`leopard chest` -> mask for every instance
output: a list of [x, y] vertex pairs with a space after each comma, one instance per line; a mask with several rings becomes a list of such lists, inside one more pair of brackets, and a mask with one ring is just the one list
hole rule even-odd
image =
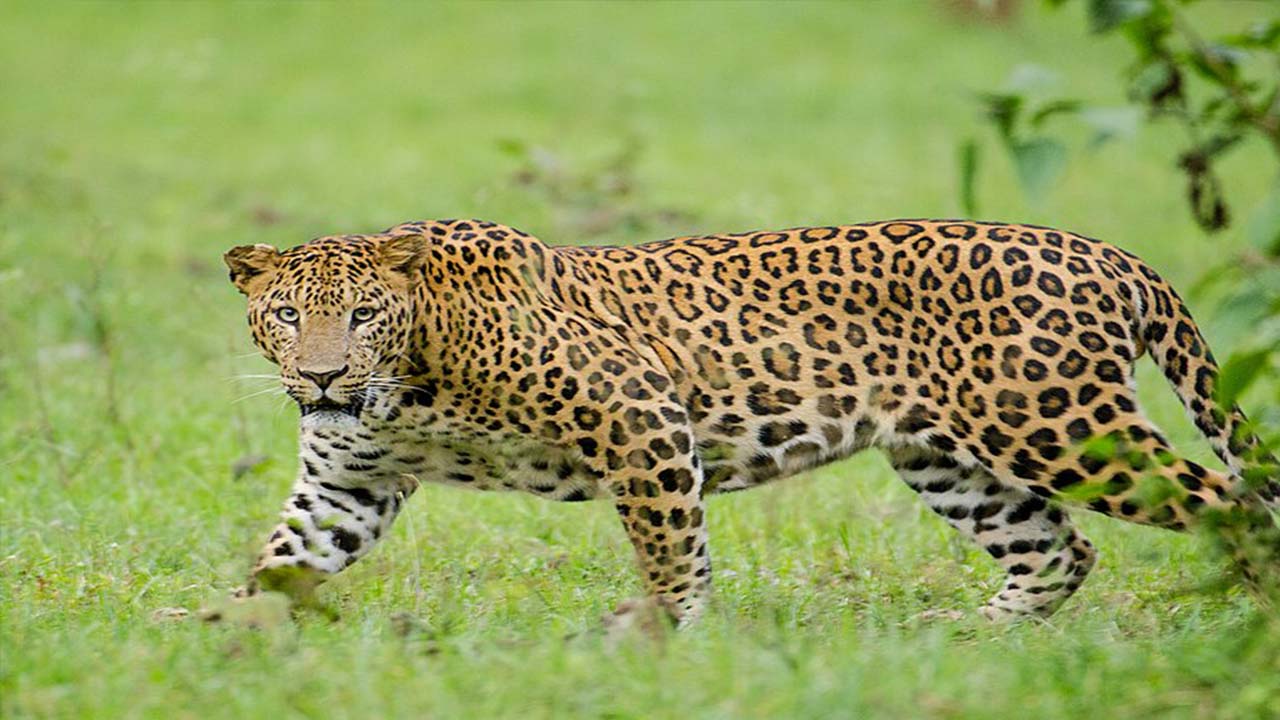
[[300, 460], [304, 471], [312, 478], [339, 477], [344, 484], [384, 482], [410, 476], [417, 480], [482, 490], [507, 490], [527, 492], [550, 499], [564, 501], [589, 500], [602, 494], [597, 479], [588, 473], [572, 451], [527, 438], [489, 435], [466, 428], [452, 427], [439, 414], [424, 408], [400, 407], [392, 414], [374, 403], [358, 418], [304, 419], [300, 439]]

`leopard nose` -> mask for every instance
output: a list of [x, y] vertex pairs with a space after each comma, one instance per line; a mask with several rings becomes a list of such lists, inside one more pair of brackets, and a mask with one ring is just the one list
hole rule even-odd
[[345, 364], [342, 368], [334, 370], [322, 371], [298, 369], [299, 375], [311, 381], [322, 391], [326, 390], [332, 383], [336, 379], [346, 374], [350, 368]]

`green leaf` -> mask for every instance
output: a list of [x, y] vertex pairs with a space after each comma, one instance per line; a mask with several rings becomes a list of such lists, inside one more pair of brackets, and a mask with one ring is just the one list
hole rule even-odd
[[1168, 40], [1174, 29], [1174, 17], [1168, 6], [1168, 0], [1161, 1], [1151, 6], [1148, 12], [1121, 24], [1120, 28], [1138, 54], [1140, 60], [1147, 61], [1156, 58], [1164, 58], [1168, 56]]
[[1059, 489], [1057, 494], [1064, 499], [1079, 504], [1084, 504], [1091, 500], [1107, 495], [1111, 489], [1108, 483], [1100, 482], [1083, 482], [1079, 484]]
[[1100, 435], [1088, 438], [1081, 443], [1080, 448], [1083, 455], [1091, 459], [1103, 461], [1110, 461], [1119, 455], [1121, 447], [1117, 438], [1110, 435]]
[[1252, 24], [1242, 33], [1221, 38], [1220, 44], [1231, 45], [1242, 48], [1254, 48], [1275, 50], [1280, 49], [1280, 20], [1272, 20], [1270, 21], [1259, 21]]
[[1247, 235], [1253, 246], [1272, 258], [1280, 258], [1280, 178], [1273, 185], [1271, 190], [1252, 213], [1247, 228]]
[[1167, 478], [1159, 475], [1148, 475], [1139, 480], [1135, 491], [1130, 498], [1135, 500], [1143, 507], [1152, 509], [1158, 507], [1167, 501], [1180, 495], [1185, 494], [1185, 490], [1174, 486], [1173, 482]]
[[995, 125], [1002, 139], [1006, 143], [1011, 144], [1014, 139], [1014, 129], [1024, 101], [1021, 95], [1013, 94], [987, 93], [980, 96], [986, 115]]
[[1020, 184], [1024, 192], [1033, 204], [1040, 202], [1065, 168], [1067, 156], [1065, 145], [1055, 140], [1041, 137], [1014, 144], [1011, 148]]
[[1259, 22], [1250, 27], [1247, 33], [1255, 46], [1276, 50], [1280, 50], [1280, 19], [1267, 22]]
[[1221, 302], [1219, 310], [1236, 325], [1247, 325], [1262, 322], [1267, 312], [1267, 308], [1272, 294], [1258, 283], [1251, 274], [1241, 278], [1238, 272], [1223, 272], [1224, 277], [1231, 278], [1231, 294]]
[[1233, 82], [1239, 78], [1239, 66], [1248, 60], [1248, 51], [1225, 45], [1215, 44], [1206, 46], [1203, 51], [1189, 51], [1184, 56], [1185, 62], [1204, 79], [1220, 85]]
[[1047, 91], [1056, 87], [1059, 82], [1059, 74], [1043, 66], [1031, 63], [1025, 63], [1014, 67], [1005, 83], [1006, 90], [1011, 94], [1022, 95]]
[[1110, 108], [1096, 107], [1086, 109], [1080, 113], [1081, 119], [1095, 132], [1089, 144], [1091, 149], [1099, 146], [1112, 139], [1119, 138], [1131, 138], [1136, 135], [1142, 118], [1142, 112], [1136, 107], [1116, 107]]
[[966, 217], [976, 218], [978, 214], [975, 188], [977, 172], [979, 168], [980, 150], [979, 146], [975, 140], [969, 139], [961, 145], [959, 155], [959, 186], [961, 204]]
[[1236, 258], [1230, 258], [1225, 262], [1213, 264], [1204, 270], [1188, 289], [1188, 295], [1195, 297], [1211, 294], [1225, 285], [1229, 286], [1238, 280], [1241, 269]]
[[1208, 158], [1214, 158], [1220, 155], [1227, 150], [1234, 146], [1243, 139], [1243, 134], [1239, 132], [1231, 132], [1223, 134], [1218, 134], [1211, 137], [1205, 141], [1200, 145], [1200, 152]]
[[1037, 128], [1039, 127], [1052, 116], [1062, 114], [1073, 114], [1079, 112], [1083, 106], [1083, 103], [1077, 100], [1056, 100], [1048, 103], [1042, 106], [1031, 116], [1030, 123], [1032, 127]]
[[1167, 59], [1159, 58], [1140, 67], [1134, 74], [1129, 87], [1129, 95], [1131, 99], [1146, 102], [1163, 98], [1178, 90], [1181, 80], [1175, 67]]
[[527, 144], [522, 140], [511, 138], [503, 138], [497, 140], [496, 144], [499, 151], [503, 154], [511, 157], [522, 158], [527, 157], [529, 152]]
[[1106, 33], [1131, 20], [1145, 16], [1152, 11], [1154, 4], [1149, 0], [1089, 0], [1087, 8], [1090, 30], [1095, 33]]
[[1271, 353], [1269, 348], [1249, 351], [1233, 353], [1221, 369], [1215, 387], [1215, 400], [1222, 408], [1232, 408], [1240, 396], [1259, 376], [1267, 366]]

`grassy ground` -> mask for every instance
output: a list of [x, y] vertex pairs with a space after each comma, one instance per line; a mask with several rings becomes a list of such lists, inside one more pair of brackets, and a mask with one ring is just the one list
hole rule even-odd
[[[1076, 12], [1032, 13], [1011, 27], [959, 24], [932, 4], [882, 1], [840, 5], [461, 5], [427, 6], [2, 4], [0, 14], [0, 713], [7, 717], [563, 716], [640, 717], [1273, 717], [1280, 712], [1280, 643], [1239, 590], [1211, 590], [1222, 564], [1203, 540], [1081, 517], [1104, 556], [1089, 585], [1050, 623], [996, 629], [973, 621], [919, 623], [921, 610], [976, 607], [999, 582], [992, 564], [927, 512], [872, 453], [761, 491], [711, 500], [710, 522], [718, 573], [716, 607], [704, 625], [661, 646], [632, 642], [611, 651], [596, 633], [599, 615], [638, 591], [629, 549], [610, 509], [426, 487], [381, 548], [328, 588], [341, 621], [309, 617], [260, 629], [152, 620], [161, 607], [196, 608], [239, 582], [291, 479], [295, 411], [269, 395], [235, 401], [263, 387], [233, 376], [271, 370], [251, 353], [240, 298], [226, 282], [218, 254], [245, 241], [291, 245], [322, 232], [375, 230], [414, 217], [480, 216], [519, 226], [553, 242], [629, 242], [687, 232], [957, 214], [955, 144], [983, 134], [969, 91], [991, 87], [1023, 61], [1058, 68], [1066, 91], [1119, 103], [1113, 69], [1125, 49], [1086, 37]], [[1191, 231], [1165, 151], [1170, 136], [1157, 131], [1074, 160], [1064, 184], [1038, 209], [1026, 206], [1005, 163], [990, 151], [979, 192], [984, 216], [1077, 228], [1139, 252], [1181, 286], [1247, 242], [1241, 229], [1209, 243]], [[1161, 380], [1143, 366], [1146, 408], [1190, 456], [1212, 462]], [[1230, 190], [1249, 206], [1268, 182], [1256, 148], [1240, 148], [1229, 163]], [[1223, 353], [1249, 329], [1204, 297], [1191, 298], [1210, 337]], [[1203, 28], [1228, 28], [1267, 11], [1263, 3], [1218, 4], [1198, 9]], [[267, 460], [237, 479], [232, 464], [255, 454]]]

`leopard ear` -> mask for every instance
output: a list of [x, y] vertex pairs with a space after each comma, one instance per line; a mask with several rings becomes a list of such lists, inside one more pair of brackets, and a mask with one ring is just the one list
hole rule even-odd
[[393, 236], [382, 241], [379, 248], [380, 257], [383, 264], [393, 270], [411, 276], [425, 264], [428, 252], [428, 241], [426, 237], [415, 234]]
[[248, 295], [253, 283], [269, 274], [278, 265], [279, 253], [275, 247], [263, 244], [237, 246], [226, 252], [223, 258], [229, 269], [229, 279], [243, 294]]

